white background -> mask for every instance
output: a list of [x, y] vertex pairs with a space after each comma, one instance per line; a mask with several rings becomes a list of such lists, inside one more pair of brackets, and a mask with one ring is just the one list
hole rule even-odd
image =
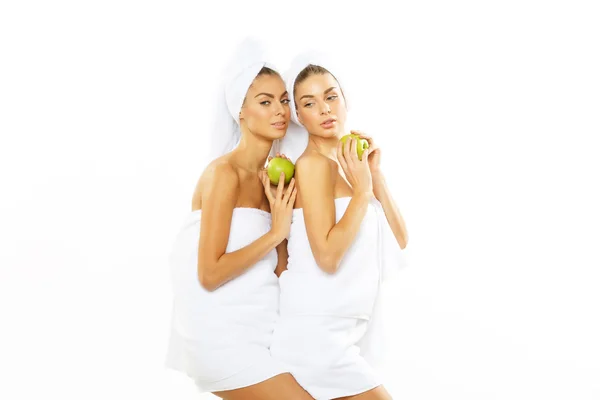
[[390, 362], [386, 385], [396, 399], [546, 399], [600, 399], [600, 234], [599, 189], [600, 77], [598, 13], [590, 1], [403, 1], [384, 5], [377, 2], [232, 2], [168, 1], [72, 1], [34, 2], [13, 0], [0, 4], [0, 205], [0, 399], [209, 399], [196, 393], [192, 381], [163, 367], [171, 303], [166, 257], [189, 203], [204, 160], [215, 75], [235, 41], [250, 33], [271, 43], [284, 67], [296, 51], [308, 47], [335, 50], [349, 58], [345, 64], [359, 95], [353, 105], [362, 112], [359, 126], [380, 141], [386, 173], [409, 228], [411, 265], [385, 295]]

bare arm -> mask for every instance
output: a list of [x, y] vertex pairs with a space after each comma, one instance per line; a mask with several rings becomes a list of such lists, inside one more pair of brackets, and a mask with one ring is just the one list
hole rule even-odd
[[362, 138], [368, 140], [369, 146], [369, 164], [373, 182], [373, 188], [374, 194], [381, 204], [391, 229], [401, 249], [405, 248], [408, 240], [408, 236], [405, 223], [386, 183], [384, 176], [380, 169], [381, 150], [378, 145], [374, 142], [373, 138], [360, 131], [353, 131], [351, 132], [358, 135]]
[[278, 262], [275, 270], [275, 274], [279, 277], [283, 271], [287, 270], [288, 258], [287, 243], [287, 239], [284, 239], [277, 247]]
[[239, 190], [238, 176], [230, 165], [217, 165], [213, 171], [209, 171], [206, 177], [202, 198], [202, 213], [198, 255], [198, 277], [201, 284], [206, 290], [213, 291], [230, 280], [234, 279], [263, 258], [281, 242], [282, 238], [272, 230], [267, 233], [249, 245], [230, 253], [225, 253], [229, 238], [231, 221]]
[[408, 240], [408, 235], [405, 222], [397, 206], [385, 181], [385, 179], [382, 173], [378, 171], [378, 173], [373, 174], [373, 187], [375, 196], [381, 204], [391, 229], [401, 249], [406, 247]]
[[[342, 218], [336, 224], [336, 214], [334, 198], [334, 183], [330, 172], [330, 168], [327, 160], [317, 155], [308, 155], [298, 161], [296, 167], [299, 191], [304, 209], [304, 217], [309, 241], [314, 258], [321, 269], [328, 273], [336, 273], [343, 257], [356, 237], [363, 219], [368, 209], [368, 204], [373, 195], [370, 179], [370, 174], [364, 174], [364, 167], [368, 168], [368, 164], [356, 160], [362, 167], [353, 166], [353, 168], [363, 168], [363, 176], [358, 181], [356, 176], [352, 178], [343, 163], [342, 165], [349, 179], [354, 181], [352, 198]], [[346, 162], [339, 155], [340, 163]], [[370, 180], [367, 185], [366, 179]]]

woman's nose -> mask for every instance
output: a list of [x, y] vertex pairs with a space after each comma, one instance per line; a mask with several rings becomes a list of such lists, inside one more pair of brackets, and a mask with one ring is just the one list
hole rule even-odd
[[284, 114], [284, 106], [280, 102], [276, 102], [275, 108], [276, 107], [275, 111], [276, 115], [280, 115]]

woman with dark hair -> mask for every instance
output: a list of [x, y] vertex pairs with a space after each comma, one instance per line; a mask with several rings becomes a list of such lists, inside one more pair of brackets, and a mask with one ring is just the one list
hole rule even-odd
[[176, 240], [170, 259], [174, 298], [172, 329], [167, 365], [190, 376], [202, 392], [210, 392], [225, 399], [311, 399], [282, 364], [276, 361], [269, 352], [275, 320], [278, 316], [279, 290], [277, 275], [286, 261], [285, 257], [278, 257], [278, 253], [285, 250], [283, 242], [288, 235], [296, 192], [294, 180], [285, 190], [283, 173], [276, 191], [272, 194], [270, 182], [263, 169], [274, 140], [285, 136], [289, 121], [289, 101], [284, 82], [278, 73], [263, 61], [261, 52], [254, 49], [252, 43], [244, 43], [231, 64], [231, 70], [225, 82], [224, 97], [217, 105], [221, 107], [214, 132], [216, 145], [212, 155], [217, 157], [206, 167], [197, 184], [192, 200], [192, 208]]

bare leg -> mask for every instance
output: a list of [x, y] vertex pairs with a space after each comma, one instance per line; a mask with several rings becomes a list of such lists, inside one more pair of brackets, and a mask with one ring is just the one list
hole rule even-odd
[[298, 383], [290, 373], [284, 373], [273, 377], [260, 383], [243, 388], [225, 391], [215, 392], [213, 394], [225, 400], [279, 400], [283, 399], [290, 400], [314, 400]]
[[384, 385], [380, 385], [380, 386], [365, 392], [356, 395], [343, 397], [335, 399], [333, 400], [393, 400], [391, 396], [383, 386]]

